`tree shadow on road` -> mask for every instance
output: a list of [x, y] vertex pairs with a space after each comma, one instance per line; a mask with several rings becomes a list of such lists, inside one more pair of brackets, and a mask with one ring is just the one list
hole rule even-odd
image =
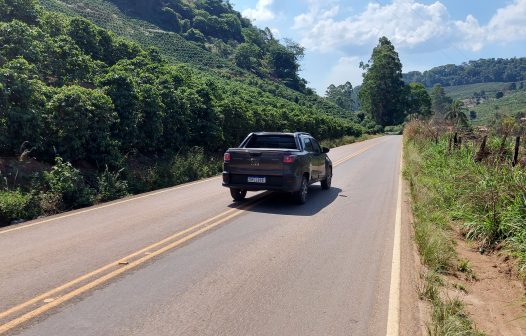
[[[296, 204], [291, 195], [287, 193], [280, 193], [276, 192], [270, 193], [268, 197], [261, 203], [244, 211], [252, 212], [274, 214], [290, 216], [313, 216], [332, 203], [337, 199], [342, 190], [341, 188], [333, 187], [328, 190], [322, 190], [319, 185], [313, 185], [309, 187], [308, 198], [306, 204], [300, 205]], [[232, 204], [231, 207], [234, 207], [239, 204]]]

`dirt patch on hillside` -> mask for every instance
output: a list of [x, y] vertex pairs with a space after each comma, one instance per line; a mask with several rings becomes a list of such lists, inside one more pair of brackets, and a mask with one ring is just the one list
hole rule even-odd
[[451, 276], [446, 277], [450, 285], [449, 295], [459, 297], [466, 305], [466, 310], [477, 328], [489, 335], [517, 336], [526, 335], [525, 284], [519, 277], [516, 271], [517, 267], [514, 261], [503, 253], [495, 252], [488, 254], [481, 254], [476, 243], [464, 241], [459, 234], [456, 247], [462, 270]]
[[52, 167], [48, 164], [37, 161], [33, 158], [27, 158], [23, 160], [19, 160], [18, 158], [10, 157], [0, 157], [0, 174], [1, 182], [0, 187], [6, 187], [6, 183], [8, 188], [13, 188], [19, 185], [29, 185], [32, 177], [35, 174], [40, 172], [49, 170]]

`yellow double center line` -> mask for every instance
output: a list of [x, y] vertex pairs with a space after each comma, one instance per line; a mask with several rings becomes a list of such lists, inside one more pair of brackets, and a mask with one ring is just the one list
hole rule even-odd
[[373, 144], [364, 148], [337, 161], [333, 163], [334, 168], [335, 167], [365, 152], [371, 148], [376, 146], [385, 141], [384, 139], [384, 141], [376, 142]]
[[[31, 306], [44, 302], [44, 304], [0, 326], [0, 334], [4, 333], [84, 293], [130, 270], [135, 268], [156, 257], [185, 243], [198, 236], [236, 217], [264, 201], [270, 193], [266, 192], [251, 200], [238, 208], [230, 209], [164, 239], [148, 246], [142, 249], [79, 277], [49, 291], [39, 295], [27, 301], [0, 313], [0, 320]], [[337, 161], [332, 165], [335, 167], [361, 154], [380, 143], [381, 142], [377, 142]], [[56, 295], [74, 286], [89, 280], [89, 279], [107, 271], [109, 272], [81, 286], [55, 298]], [[47, 300], [53, 300], [48, 303]]]

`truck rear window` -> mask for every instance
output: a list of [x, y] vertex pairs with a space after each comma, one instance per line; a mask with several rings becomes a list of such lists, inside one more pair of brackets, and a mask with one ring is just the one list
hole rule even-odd
[[248, 142], [243, 146], [246, 148], [271, 148], [288, 149], [292, 149], [296, 150], [297, 148], [294, 136], [290, 135], [252, 135]]

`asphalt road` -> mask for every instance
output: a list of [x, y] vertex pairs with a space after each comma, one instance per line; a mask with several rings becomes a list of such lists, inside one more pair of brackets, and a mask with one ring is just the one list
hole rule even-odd
[[318, 184], [310, 186], [308, 204], [299, 207], [284, 195], [265, 193], [249, 193], [250, 200], [241, 204], [232, 203], [228, 190], [220, 186], [220, 178], [215, 178], [57, 216], [0, 229], [0, 333], [19, 335], [291, 335], [386, 335], [390, 309], [390, 292], [400, 167], [401, 136], [388, 136], [334, 149], [329, 153], [335, 163], [333, 187], [323, 192]]

